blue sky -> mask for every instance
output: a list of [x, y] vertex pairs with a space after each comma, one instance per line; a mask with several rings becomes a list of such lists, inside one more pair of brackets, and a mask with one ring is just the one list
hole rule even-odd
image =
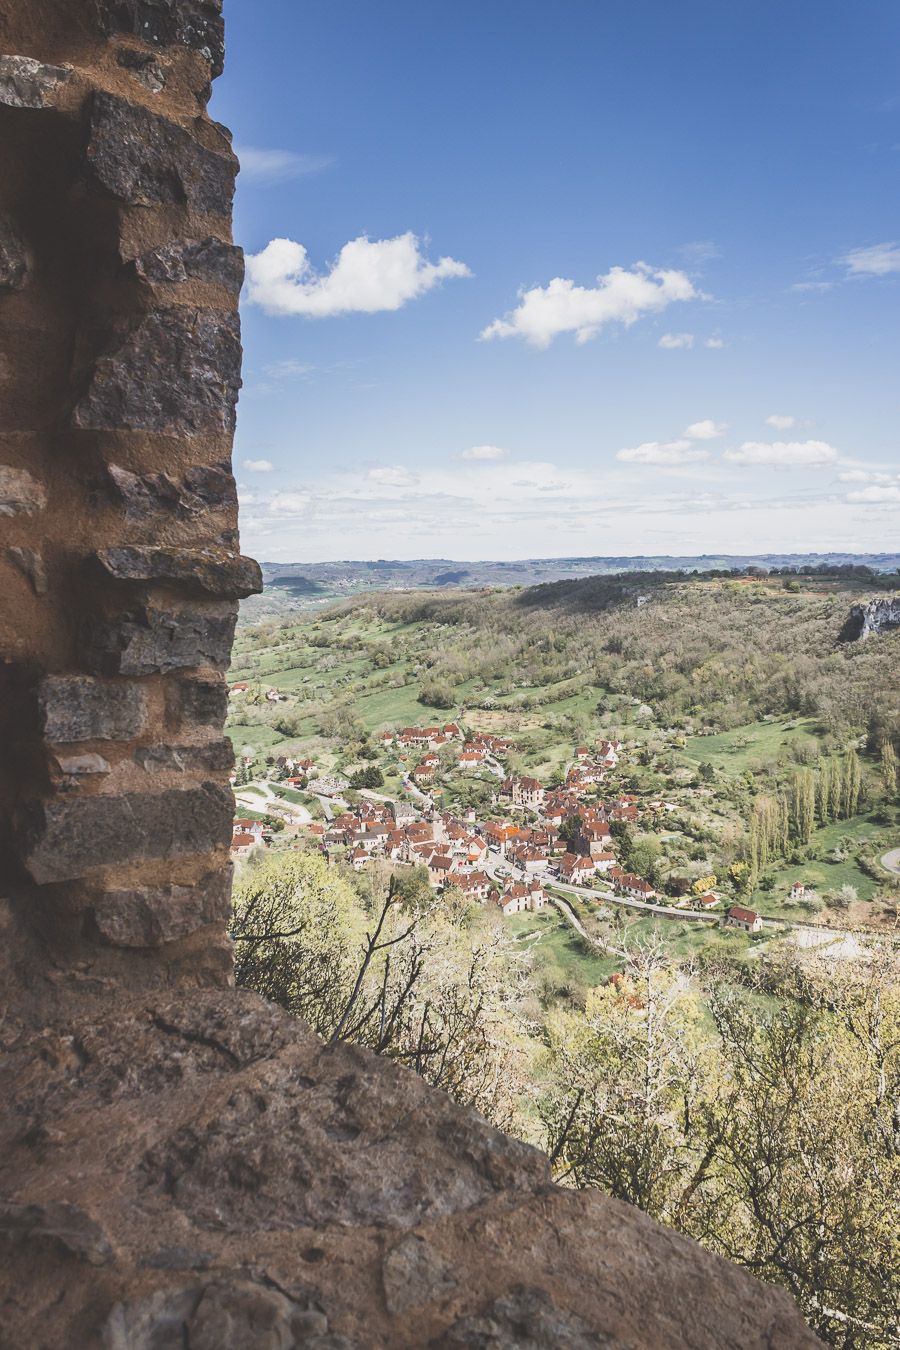
[[900, 10], [879, 0], [619, 0], [415, 0], [226, 0], [228, 58], [212, 113], [232, 128], [242, 160], [234, 229], [249, 258], [242, 310], [246, 361], [236, 447], [244, 548], [268, 560], [441, 556], [459, 558], [734, 551], [896, 549], [900, 500], [900, 213]]

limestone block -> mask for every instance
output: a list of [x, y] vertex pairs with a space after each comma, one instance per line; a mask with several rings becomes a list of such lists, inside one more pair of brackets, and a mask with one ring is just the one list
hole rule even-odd
[[69, 79], [72, 73], [70, 68], [44, 64], [32, 58], [18, 55], [0, 55], [0, 104], [16, 108], [43, 109], [53, 105], [58, 87]]
[[161, 1350], [167, 1346], [189, 1346], [194, 1350], [224, 1350], [228, 1347], [262, 1350], [296, 1350], [308, 1345], [309, 1350], [355, 1350], [354, 1345], [342, 1336], [330, 1336], [328, 1318], [305, 1299], [298, 1302], [272, 1286], [231, 1275], [216, 1282], [166, 1290], [115, 1305], [102, 1331], [104, 1350]]
[[148, 716], [146, 693], [138, 684], [131, 682], [108, 683], [85, 676], [49, 676], [42, 681], [37, 694], [43, 735], [50, 743], [69, 743], [93, 740], [125, 740], [140, 734], [147, 724]]
[[106, 575], [119, 581], [147, 583], [159, 582], [186, 588], [222, 598], [243, 598], [262, 591], [261, 569], [255, 560], [222, 550], [204, 549], [160, 548], [145, 546], [122, 546], [99, 550], [94, 556]]
[[201, 213], [230, 217], [238, 161], [231, 151], [214, 151], [201, 144], [181, 125], [119, 97], [97, 90], [92, 100], [87, 159], [96, 181], [115, 198], [131, 205], [175, 204]]
[[66, 777], [74, 778], [106, 775], [112, 770], [108, 761], [100, 755], [95, 753], [78, 755], [55, 756], [53, 762], [56, 772]]
[[229, 773], [234, 763], [234, 753], [231, 741], [227, 737], [195, 745], [176, 745], [162, 744], [140, 747], [134, 754], [135, 762], [144, 770], [150, 772], [159, 771]]
[[12, 220], [7, 216], [0, 216], [0, 289], [19, 290], [25, 286], [29, 277], [31, 266], [29, 254], [25, 244]]
[[6, 549], [6, 555], [9, 559], [29, 581], [36, 595], [42, 596], [47, 593], [48, 585], [45, 567], [40, 553], [32, 549], [24, 547], [12, 546]]
[[239, 294], [244, 278], [243, 253], [241, 249], [212, 237], [201, 239], [189, 239], [179, 240], [144, 254], [134, 260], [133, 267], [139, 277], [153, 283], [180, 283], [195, 281], [220, 285], [235, 295]]
[[61, 801], [35, 802], [25, 811], [21, 832], [24, 863], [32, 879], [39, 884], [73, 880], [99, 868], [142, 861], [203, 854], [228, 843], [232, 833], [233, 799], [231, 792], [211, 782], [197, 788], [150, 794], [97, 795]]
[[97, 359], [85, 394], [72, 413], [74, 426], [89, 430], [127, 429], [152, 431], [181, 437], [212, 432], [234, 432], [235, 406], [240, 386], [241, 347], [238, 315], [228, 311], [195, 311], [181, 306], [155, 310], [142, 318], [133, 328], [114, 334], [109, 349]]
[[164, 514], [172, 514], [181, 518], [194, 517], [209, 509], [237, 510], [236, 484], [227, 461], [217, 464], [194, 466], [180, 480], [162, 472], [138, 475], [115, 465], [109, 465], [109, 476], [116, 495], [124, 507], [126, 518], [130, 520], [145, 520]]
[[167, 716], [170, 722], [178, 725], [182, 724], [219, 727], [225, 722], [228, 706], [228, 688], [224, 681], [207, 679], [182, 679], [168, 684], [166, 691]]
[[147, 675], [203, 666], [225, 669], [229, 662], [236, 620], [236, 609], [231, 607], [210, 609], [191, 607], [157, 609], [147, 606], [139, 606], [118, 617], [98, 620], [87, 627], [83, 647], [84, 657], [96, 674]]
[[100, 10], [102, 26], [107, 35], [124, 34], [131, 35], [157, 47], [183, 45], [198, 53], [210, 63], [212, 74], [216, 76], [222, 73], [224, 58], [224, 29], [221, 0], [101, 0]]
[[46, 493], [43, 485], [26, 470], [9, 466], [0, 465], [0, 516], [32, 515], [42, 510], [46, 503]]
[[111, 945], [129, 948], [153, 948], [182, 938], [208, 924], [228, 921], [231, 914], [231, 868], [219, 873], [209, 873], [192, 886], [176, 884], [110, 892], [93, 906], [92, 916], [101, 935]]

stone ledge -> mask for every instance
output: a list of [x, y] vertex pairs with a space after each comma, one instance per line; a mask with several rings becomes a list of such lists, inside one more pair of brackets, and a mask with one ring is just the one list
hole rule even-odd
[[169, 1328], [177, 1344], [209, 1344], [219, 1350], [298, 1345], [327, 1350], [392, 1350], [461, 1346], [520, 1350], [815, 1350], [819, 1346], [788, 1297], [602, 1193], [566, 1191], [550, 1184], [547, 1157], [503, 1135], [407, 1071], [351, 1046], [325, 1047], [303, 1024], [251, 994], [204, 991], [178, 998], [131, 999], [125, 994], [88, 1009], [82, 994], [59, 1027], [19, 1036], [0, 1071], [7, 1120], [0, 1127], [0, 1189], [18, 1206], [58, 1193], [77, 1209], [92, 1249], [112, 1256], [101, 1266], [34, 1233], [6, 1237], [0, 1276], [9, 1298], [4, 1331], [16, 1344], [77, 1345], [146, 1350]]

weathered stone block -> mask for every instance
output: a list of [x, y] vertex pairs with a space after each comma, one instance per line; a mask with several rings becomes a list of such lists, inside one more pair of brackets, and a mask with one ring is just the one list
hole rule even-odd
[[38, 696], [42, 730], [47, 740], [54, 743], [70, 743], [91, 740], [124, 740], [139, 734], [147, 724], [148, 714], [146, 694], [139, 684], [127, 682], [107, 683], [85, 676], [49, 676], [41, 682]]
[[111, 892], [93, 906], [92, 917], [102, 937], [112, 945], [131, 948], [157, 947], [182, 938], [208, 924], [228, 921], [231, 914], [231, 867], [219, 873], [209, 873], [193, 885], [169, 885]]
[[111, 770], [111, 766], [105, 758], [95, 753], [81, 755], [55, 756], [53, 762], [56, 772], [62, 776], [75, 778], [107, 775]]
[[209, 62], [214, 77], [222, 72], [224, 60], [224, 29], [221, 0], [101, 0], [101, 20], [107, 35], [124, 34], [131, 35], [157, 47], [183, 45], [197, 52]]
[[58, 87], [69, 79], [72, 73], [70, 68], [44, 64], [32, 58], [18, 55], [0, 55], [0, 104], [17, 108], [42, 109], [53, 105]]
[[221, 727], [227, 715], [228, 703], [228, 688], [224, 681], [205, 679], [186, 679], [170, 683], [166, 689], [167, 716], [174, 724]]
[[93, 93], [87, 158], [95, 178], [114, 198], [132, 205], [175, 204], [203, 213], [226, 217], [230, 215], [238, 162], [231, 150], [215, 151], [199, 143], [183, 126], [128, 101], [102, 91]]
[[48, 586], [46, 572], [41, 555], [35, 550], [23, 547], [12, 546], [6, 549], [6, 555], [9, 559], [29, 581], [36, 595], [42, 596], [47, 593]]
[[132, 264], [137, 275], [147, 281], [154, 283], [180, 283], [195, 281], [219, 285], [236, 295], [240, 292], [244, 277], [244, 262], [242, 249], [212, 237], [200, 240], [190, 239], [176, 241], [140, 256]]
[[141, 747], [135, 752], [134, 759], [141, 768], [149, 772], [160, 771], [226, 773], [232, 769], [234, 762], [234, 753], [231, 741], [225, 738], [196, 745], [173, 745], [163, 744]]
[[9, 217], [0, 215], [0, 289], [19, 290], [25, 286], [29, 277], [31, 266], [30, 256], [26, 246], [17, 229]]
[[236, 620], [236, 610], [230, 609], [226, 612], [190, 608], [159, 610], [144, 606], [132, 610], [118, 618], [95, 622], [88, 631], [84, 647], [85, 656], [98, 674], [146, 675], [208, 665], [224, 669], [228, 665]]
[[34, 515], [46, 505], [46, 493], [43, 485], [26, 470], [9, 466], [0, 465], [0, 516], [12, 516], [20, 514]]
[[117, 496], [124, 506], [126, 517], [131, 520], [144, 520], [166, 513], [182, 518], [195, 516], [209, 509], [237, 510], [236, 484], [227, 462], [209, 465], [193, 466], [181, 480], [162, 473], [137, 475], [115, 465], [109, 465], [109, 474]]
[[178, 586], [223, 598], [243, 598], [262, 591], [261, 569], [255, 560], [221, 550], [203, 549], [158, 548], [146, 546], [122, 546], [98, 551], [94, 557], [107, 575], [119, 581], [147, 583], [157, 582]]
[[147, 313], [132, 330], [116, 334], [109, 350], [97, 359], [86, 393], [73, 411], [74, 426], [94, 430], [135, 429], [185, 437], [205, 432], [233, 432], [235, 423], [235, 407], [240, 387], [241, 349], [238, 315], [228, 311], [195, 311], [182, 307], [170, 307]]
[[102, 867], [206, 853], [219, 846], [227, 845], [232, 835], [233, 795], [218, 784], [206, 783], [197, 788], [157, 793], [80, 797], [69, 800], [33, 803], [24, 813], [21, 831], [24, 864], [33, 880], [39, 885], [76, 879]]

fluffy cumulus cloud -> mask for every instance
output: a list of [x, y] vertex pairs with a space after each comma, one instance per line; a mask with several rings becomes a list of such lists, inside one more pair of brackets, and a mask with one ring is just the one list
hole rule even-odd
[[505, 458], [509, 452], [502, 448], [491, 445], [477, 445], [469, 448], [462, 452], [462, 458], [466, 460], [483, 461], [495, 461]]
[[367, 472], [367, 480], [372, 483], [390, 487], [407, 487], [416, 485], [419, 481], [418, 477], [406, 468], [399, 465], [372, 468]]
[[[289, 490], [275, 493], [268, 501], [266, 505], [269, 514], [276, 517], [295, 517], [305, 515], [309, 510], [313, 499], [308, 492], [297, 490]], [[246, 500], [242, 496], [242, 501]]]
[[722, 436], [728, 424], [723, 422], [717, 422], [711, 419], [705, 419], [688, 425], [683, 435], [690, 440], [711, 440]]
[[241, 165], [242, 177], [257, 183], [276, 183], [316, 173], [328, 167], [334, 161], [328, 156], [305, 154], [279, 149], [271, 149], [249, 146], [240, 146], [235, 148]]
[[666, 333], [659, 339], [658, 346], [663, 349], [670, 350], [689, 349], [693, 348], [695, 340], [693, 334], [687, 333]]
[[688, 439], [684, 438], [667, 442], [650, 441], [634, 447], [620, 449], [615, 456], [620, 462], [660, 466], [676, 466], [688, 464], [707, 459], [709, 455], [708, 451], [695, 445]]
[[578, 286], [573, 280], [557, 277], [547, 284], [520, 292], [519, 304], [503, 318], [496, 319], [481, 332], [481, 339], [518, 337], [539, 348], [546, 348], [560, 334], [573, 332], [579, 345], [593, 339], [607, 324], [618, 323], [629, 326], [645, 315], [660, 312], [673, 303], [697, 298], [699, 294], [686, 274], [676, 270], [656, 270], [639, 261], [631, 270], [616, 266], [599, 276], [595, 287]]
[[345, 244], [327, 273], [317, 274], [303, 245], [289, 239], [273, 239], [259, 254], [247, 256], [247, 292], [249, 301], [272, 315], [295, 315], [318, 318], [353, 312], [371, 313], [396, 310], [423, 294], [445, 279], [472, 275], [467, 265], [447, 256], [431, 264], [422, 252], [421, 241], [411, 231], [391, 239], [371, 240], [364, 235]]
[[894, 273], [900, 273], [900, 242], [885, 242], [875, 245], [854, 249], [838, 260], [844, 264], [850, 276], [882, 276]]
[[777, 430], [787, 430], [793, 427], [797, 424], [797, 418], [791, 415], [771, 414], [765, 420], [766, 424]]
[[826, 468], [837, 462], [839, 456], [837, 450], [825, 442], [813, 440], [802, 442], [745, 442], [739, 447], [727, 449], [722, 456], [724, 460], [733, 464], [745, 466], [796, 467], [805, 468]]
[[900, 482], [895, 484], [873, 485], [847, 493], [847, 501], [856, 504], [900, 504]]
[[260, 473], [268, 473], [273, 471], [274, 467], [271, 461], [264, 459], [245, 459], [242, 463], [243, 468], [249, 472]]

